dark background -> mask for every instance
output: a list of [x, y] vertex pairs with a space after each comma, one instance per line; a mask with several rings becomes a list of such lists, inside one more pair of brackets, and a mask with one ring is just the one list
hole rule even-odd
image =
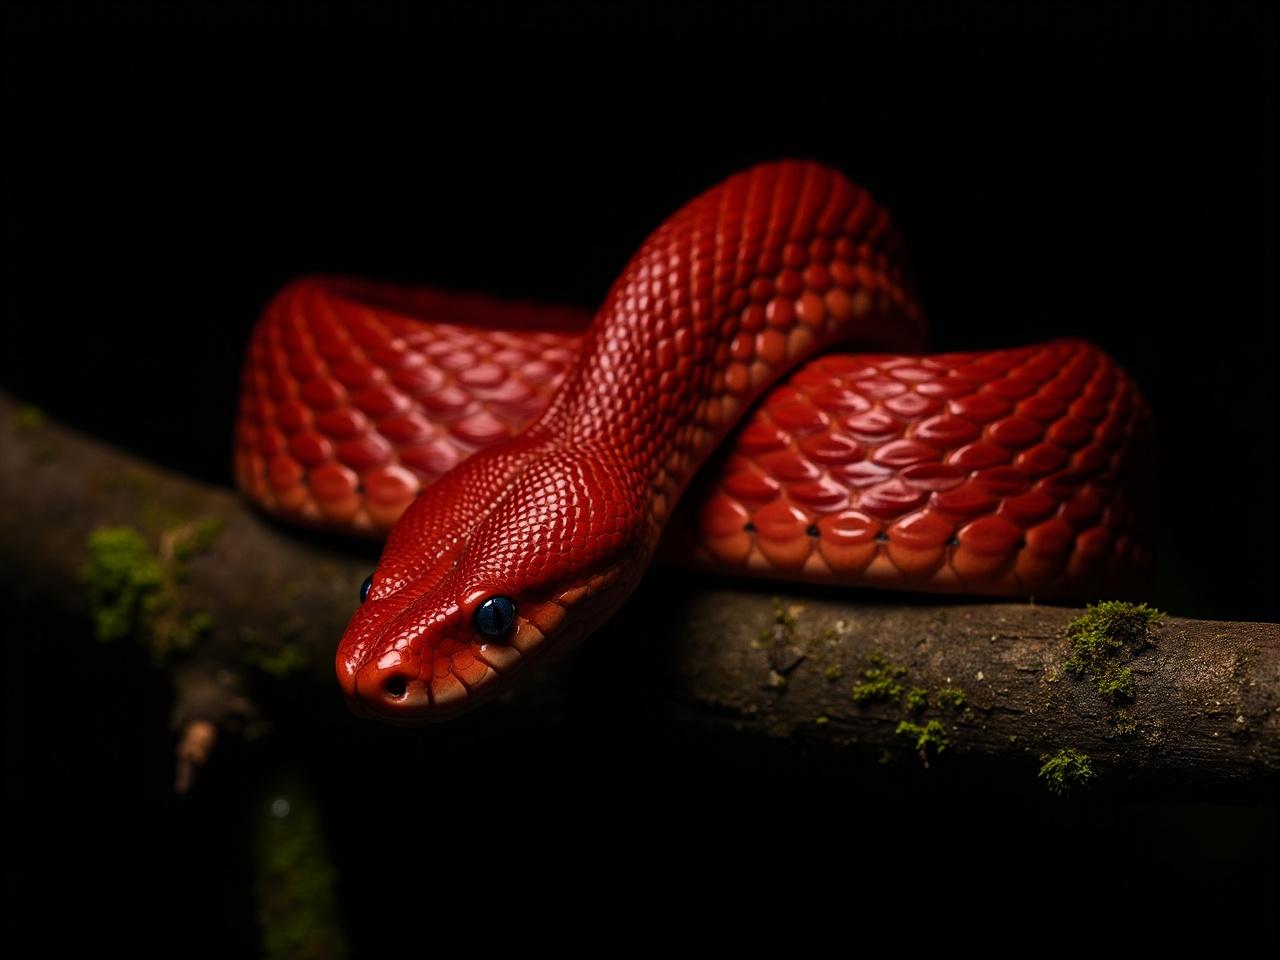
[[[1276, 590], [1275, 15], [1252, 3], [579, 4], [510, 9], [496, 3], [418, 5], [20, 4], [6, 6], [4, 77], [6, 280], [0, 384], [62, 419], [183, 471], [226, 484], [239, 355], [259, 307], [287, 279], [312, 270], [369, 275], [593, 305], [645, 234], [680, 203], [736, 169], [781, 155], [820, 158], [867, 185], [897, 216], [939, 348], [980, 348], [1076, 334], [1098, 341], [1135, 374], [1156, 412], [1160, 442], [1157, 606], [1185, 616], [1280, 619]], [[364, 731], [342, 747], [387, 770], [388, 780], [327, 780], [349, 925], [358, 947], [391, 946], [450, 889], [458, 912], [521, 895], [607, 898], [688, 915], [705, 878], [750, 917], [748, 890], [778, 908], [767, 927], [796, 924], [797, 886], [838, 912], [853, 901], [812, 874], [821, 850], [876, 894], [875, 909], [986, 911], [1035, 899], [1049, 928], [1072, 911], [1077, 869], [1136, 909], [1180, 912], [1184, 935], [1230, 918], [1236, 930], [1275, 934], [1276, 818], [1269, 806], [1203, 804], [1182, 798], [1110, 797], [1064, 805], [1013, 792], [834, 777], [795, 757], [727, 757], [631, 726], [613, 740], [567, 723], [541, 744], [488, 745], [518, 773], [501, 775], [475, 760], [445, 786], [430, 779], [429, 741]], [[149, 932], [201, 930], [212, 949], [251, 950], [255, 938], [242, 831], [247, 793], [231, 760], [215, 768], [192, 800], [169, 798], [163, 678], [97, 648], [75, 660], [88, 700], [77, 716], [19, 717], [24, 656], [9, 649], [7, 780], [36, 844], [9, 879], [36, 903], [52, 892], [116, 916], [145, 913]], [[457, 833], [493, 805], [536, 813], [524, 844], [485, 846], [480, 870]], [[9, 612], [10, 643], [27, 648], [51, 630], [44, 610]], [[571, 889], [545, 892], [530, 872], [547, 863], [572, 871]], [[678, 876], [675, 893], [630, 888], [649, 871]], [[110, 882], [121, 861], [146, 877], [133, 892]], [[303, 762], [323, 770], [327, 748], [298, 737]], [[254, 754], [242, 766], [257, 769], [279, 760]], [[371, 892], [359, 880], [395, 876]], [[408, 804], [399, 826], [378, 826]]]

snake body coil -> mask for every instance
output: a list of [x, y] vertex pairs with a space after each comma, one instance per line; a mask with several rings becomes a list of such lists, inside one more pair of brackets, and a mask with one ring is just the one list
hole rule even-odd
[[[1068, 341], [984, 353], [923, 356], [923, 321], [904, 279], [899, 237], [883, 209], [842, 175], [813, 163], [762, 164], [729, 179], [683, 207], [652, 234], [624, 269], [584, 334], [579, 313], [340, 280], [300, 280], [269, 306], [251, 344], [237, 437], [237, 476], [242, 487], [267, 510], [306, 522], [374, 533], [393, 527], [377, 569], [336, 655], [339, 680], [357, 711], [404, 723], [447, 718], [492, 696], [530, 665], [581, 640], [620, 607], [659, 548], [712, 569], [831, 582], [994, 594], [1081, 595], [1124, 576], [1144, 562], [1126, 492], [1131, 447], [1146, 414], [1135, 388], [1109, 358], [1087, 343]], [[688, 506], [669, 524], [687, 487], [713, 452]], [[878, 353], [818, 355], [840, 342]]]

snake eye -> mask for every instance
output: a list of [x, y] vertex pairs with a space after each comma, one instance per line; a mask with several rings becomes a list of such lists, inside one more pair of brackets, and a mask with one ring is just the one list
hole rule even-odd
[[360, 591], [360, 602], [363, 603], [365, 602], [372, 586], [373, 576], [371, 573], [365, 580], [361, 586]]
[[474, 620], [476, 629], [482, 636], [492, 639], [500, 638], [510, 629], [515, 620], [516, 608], [514, 601], [504, 596], [496, 596], [486, 599], [477, 609]]

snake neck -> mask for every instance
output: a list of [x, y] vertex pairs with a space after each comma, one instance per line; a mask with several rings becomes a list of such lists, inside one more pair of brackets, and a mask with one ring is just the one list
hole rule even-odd
[[632, 489], [646, 491], [641, 510], [650, 522], [649, 545], [655, 544], [662, 525], [700, 465], [757, 398], [780, 377], [808, 357], [835, 342], [855, 342], [873, 349], [917, 349], [924, 339], [921, 315], [905, 287], [898, 235], [887, 214], [867, 193], [834, 171], [812, 163], [788, 162], [760, 166], [731, 178], [683, 208], [653, 234], [616, 281], [584, 341], [578, 364], [531, 435], [587, 454], [596, 449], [625, 472]]
[[[640, 578], [676, 502], [701, 463], [760, 394], [790, 368], [833, 341], [857, 339], [872, 345], [913, 344], [919, 316], [903, 287], [897, 236], [886, 213], [862, 190], [832, 171], [811, 163], [768, 164], [731, 178], [684, 207], [649, 238], [615, 283], [583, 342], [578, 362], [539, 421], [521, 436], [476, 456], [428, 490], [409, 508], [389, 540], [364, 605], [347, 628], [337, 668], [351, 700], [384, 717], [439, 718], [493, 695], [517, 668], [572, 646], [618, 609]], [[514, 611], [500, 643], [487, 642], [476, 619], [480, 604], [501, 598]]]

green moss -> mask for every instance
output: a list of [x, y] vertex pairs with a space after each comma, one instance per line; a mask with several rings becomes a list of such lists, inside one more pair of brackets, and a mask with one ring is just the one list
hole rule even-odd
[[161, 535], [159, 550], [153, 550], [140, 531], [130, 527], [103, 528], [92, 532], [86, 542], [87, 559], [81, 571], [81, 581], [85, 585], [96, 636], [104, 642], [132, 637], [149, 648], [156, 659], [161, 661], [174, 652], [189, 649], [214, 629], [214, 617], [206, 610], [189, 611], [182, 589], [188, 559], [210, 548], [222, 524], [214, 519], [182, 525]]
[[91, 532], [86, 543], [87, 559], [79, 575], [86, 588], [96, 635], [100, 641], [109, 643], [138, 633], [141, 620], [158, 607], [164, 576], [162, 566], [138, 532], [128, 527], [112, 527]]
[[905, 702], [906, 709], [913, 714], [917, 714], [923, 711], [928, 705], [928, 695], [925, 689], [916, 687], [909, 690], [906, 695]]
[[923, 755], [934, 754], [939, 754], [945, 750], [949, 744], [945, 728], [942, 723], [936, 720], [931, 720], [923, 726], [907, 721], [900, 722], [896, 730], [897, 734], [910, 736], [915, 738], [915, 749]]
[[269, 639], [257, 630], [247, 627], [241, 630], [240, 638], [248, 661], [262, 671], [277, 678], [283, 678], [309, 668], [311, 664], [305, 646], [301, 643], [302, 631], [296, 627], [286, 627], [278, 632], [272, 632]]
[[966, 695], [962, 688], [948, 686], [938, 688], [935, 692], [935, 699], [938, 704], [942, 706], [948, 706], [956, 709], [960, 709], [964, 707], [967, 701]]
[[1072, 644], [1072, 654], [1063, 666], [1074, 677], [1087, 676], [1095, 680], [1100, 694], [1114, 703], [1133, 699], [1136, 695], [1136, 684], [1131, 670], [1121, 664], [1153, 644], [1157, 628], [1164, 614], [1144, 604], [1134, 604], [1123, 601], [1108, 601], [1087, 607], [1086, 613], [1066, 625], [1065, 636]]
[[843, 671], [839, 666], [831, 665], [824, 670], [824, 676], [827, 681], [832, 682], [839, 681], [843, 676]]
[[13, 413], [12, 424], [16, 433], [32, 433], [45, 425], [45, 417], [43, 411], [32, 405], [22, 405]]
[[327, 849], [318, 801], [308, 785], [299, 778], [280, 778], [271, 783], [257, 810], [254, 841], [254, 889], [262, 938], [262, 955], [267, 958], [308, 958], [312, 960], [339, 960], [350, 952], [339, 919], [341, 915], [336, 892], [338, 873]]
[[891, 680], [882, 679], [863, 683], [852, 687], [852, 699], [859, 704], [874, 702], [894, 701], [903, 693], [901, 685]]
[[1126, 667], [1116, 669], [1114, 668], [1098, 679], [1098, 690], [1106, 698], [1115, 703], [1134, 699], [1136, 692], [1136, 686], [1131, 668]]
[[254, 664], [267, 673], [280, 678], [292, 675], [308, 668], [310, 661], [304, 649], [296, 644], [287, 644], [273, 651], [263, 651], [258, 655], [251, 657]]
[[[882, 654], [870, 655], [866, 668], [862, 670], [863, 682], [852, 687], [852, 698], [858, 703], [902, 701], [907, 713], [918, 717], [930, 706], [929, 693], [926, 688], [914, 687], [904, 690], [904, 681], [908, 672], [906, 668], [889, 662]], [[904, 719], [897, 725], [896, 734], [913, 737], [916, 750], [927, 765], [929, 756], [939, 754], [950, 745], [945, 725], [940, 720], [930, 720], [923, 724]], [[956, 687], [940, 687], [935, 694], [935, 703], [959, 709], [967, 703], [964, 691]]]
[[1041, 757], [1043, 763], [1038, 776], [1045, 781], [1050, 791], [1060, 796], [1069, 792], [1074, 788], [1084, 786], [1095, 777], [1089, 756], [1072, 748], [1065, 748], [1050, 756], [1046, 755]]
[[879, 702], [896, 700], [901, 696], [903, 688], [898, 679], [907, 673], [905, 668], [891, 664], [879, 653], [871, 655], [868, 660], [868, 667], [861, 672], [865, 681], [852, 687], [852, 699], [858, 703]]
[[896, 680], [906, 672], [902, 667], [870, 667], [863, 671], [864, 681], [851, 687], [855, 703], [882, 703], [880, 701], [895, 700], [902, 695], [902, 685]]

